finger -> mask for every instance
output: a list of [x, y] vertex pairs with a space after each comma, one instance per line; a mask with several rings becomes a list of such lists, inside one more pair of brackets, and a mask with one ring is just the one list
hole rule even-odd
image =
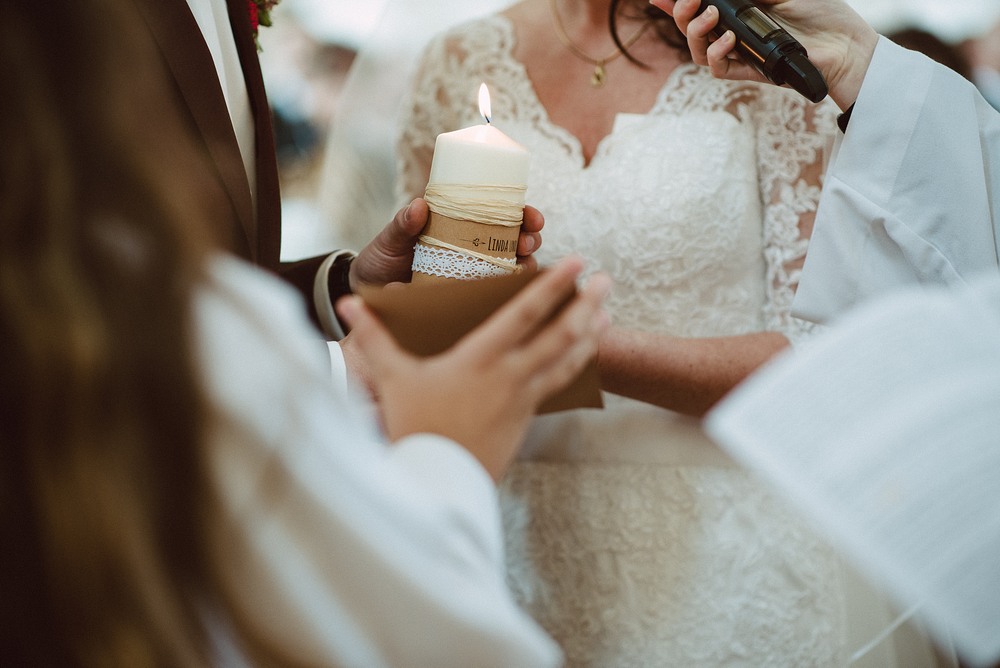
[[762, 81], [767, 81], [757, 70], [742, 59], [735, 50], [737, 39], [732, 31], [727, 31], [710, 46], [706, 54], [708, 61], [708, 65], [714, 77], [721, 79]]
[[673, 16], [674, 8], [675, 4], [674, 0], [650, 0], [650, 4], [654, 5], [669, 15]]
[[480, 350], [492, 355], [498, 350], [509, 350], [534, 333], [574, 292], [576, 280], [583, 268], [582, 259], [570, 256], [540, 274], [463, 340], [459, 344], [470, 350], [475, 358]]
[[596, 356], [600, 339], [609, 326], [609, 321], [601, 306], [604, 297], [607, 293], [609, 283], [605, 277], [603, 286], [601, 279], [592, 279], [581, 293], [579, 309], [576, 313], [565, 313], [568, 318], [584, 317], [583, 321], [576, 337], [572, 339], [556, 340], [558, 346], [548, 359], [540, 358], [537, 362], [543, 366], [535, 368], [529, 367], [521, 372], [528, 374], [521, 384], [528, 397], [539, 403], [554, 393], [564, 389], [583, 369]]
[[536, 373], [525, 380], [522, 384], [526, 397], [532, 400], [536, 405], [541, 403], [546, 399], [569, 386], [572, 381], [579, 376], [588, 363], [594, 359], [598, 348], [598, 337], [587, 337], [578, 339], [569, 349], [563, 349], [555, 362], [540, 372]]
[[427, 222], [429, 213], [426, 203], [423, 199], [417, 198], [397, 213], [393, 219], [358, 255], [351, 266], [350, 282], [353, 287], [360, 284], [381, 285], [395, 281], [408, 282], [411, 277], [413, 250], [420, 233]]
[[707, 63], [714, 77], [719, 78], [727, 78], [732, 70], [741, 63], [733, 59], [736, 42], [735, 34], [728, 29], [724, 34], [709, 47], [706, 53]]
[[[563, 368], [565, 373], [577, 373], [588, 358], [596, 353], [598, 339], [608, 325], [608, 319], [602, 308], [603, 302], [610, 290], [610, 279], [603, 273], [591, 278], [573, 301], [552, 321], [514, 352], [516, 362], [513, 367], [517, 372], [528, 378], [536, 376], [543, 370], [561, 376], [559, 369]], [[582, 363], [579, 358], [563, 361], [569, 352], [578, 349], [578, 354], [584, 353]]]
[[527, 204], [524, 208], [523, 220], [521, 227], [522, 232], [533, 233], [541, 232], [544, 225], [544, 216], [539, 210]]
[[540, 232], [544, 225], [544, 217], [538, 209], [530, 206], [525, 206], [523, 219], [519, 234], [516, 254], [521, 258], [526, 257], [537, 251], [541, 244], [541, 236]]
[[526, 233], [523, 231], [519, 233], [517, 249], [517, 255], [519, 258], [526, 258], [532, 255], [540, 247], [542, 239], [540, 234], [536, 233]]
[[337, 314], [351, 327], [351, 335], [354, 339], [354, 344], [364, 356], [376, 382], [384, 380], [390, 374], [403, 371], [408, 361], [408, 355], [402, 350], [389, 332], [373, 312], [366, 306], [361, 298], [354, 296], [348, 296], [338, 300], [336, 306]]
[[674, 4], [671, 14], [682, 33], [687, 36], [690, 22], [699, 14], [701, 4], [700, 0], [677, 0]]
[[426, 224], [429, 216], [429, 210], [425, 201], [421, 198], [415, 198], [411, 203], [397, 213], [390, 227], [392, 233], [393, 240], [403, 245], [411, 246]]
[[709, 6], [706, 10], [686, 24], [685, 32], [693, 60], [696, 64], [707, 65], [708, 61], [706, 53], [713, 39], [712, 31], [717, 27], [719, 18], [718, 9], [714, 6]]
[[423, 228], [427, 223], [429, 212], [425, 201], [420, 198], [416, 198], [407, 206], [397, 212], [393, 219], [378, 235], [373, 243], [381, 253], [389, 255], [397, 255], [411, 252], [414, 245]]

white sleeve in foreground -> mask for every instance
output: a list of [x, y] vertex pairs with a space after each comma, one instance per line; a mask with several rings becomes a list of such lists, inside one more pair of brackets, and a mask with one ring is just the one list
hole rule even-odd
[[283, 284], [234, 260], [219, 260], [213, 283], [198, 300], [202, 368], [214, 408], [207, 454], [215, 494], [209, 535], [220, 575], [246, 620], [269, 644], [293, 662], [308, 665], [383, 666], [556, 666], [562, 655], [553, 641], [518, 607], [505, 583], [495, 489], [475, 460], [460, 446], [440, 436], [424, 435], [404, 439], [400, 447], [388, 446], [377, 431], [370, 406], [331, 386], [328, 373], [318, 362], [315, 337], [306, 320], [300, 299]]
[[925, 623], [942, 643], [951, 636], [961, 654], [974, 663], [991, 663], [1000, 657], [1000, 504], [1000, 278], [994, 276], [959, 294], [916, 290], [874, 304], [850, 316], [800, 353], [784, 356], [755, 375], [707, 417], [707, 432], [725, 449], [795, 500], [870, 577], [886, 586], [903, 609], [919, 603]]
[[418, 481], [445, 506], [452, 509], [454, 523], [463, 527], [468, 536], [476, 536], [484, 557], [493, 560], [501, 569], [504, 557], [501, 536], [501, 525], [495, 484], [481, 464], [464, 448], [448, 440], [435, 435], [419, 434], [402, 439], [392, 447], [393, 458], [400, 467]]

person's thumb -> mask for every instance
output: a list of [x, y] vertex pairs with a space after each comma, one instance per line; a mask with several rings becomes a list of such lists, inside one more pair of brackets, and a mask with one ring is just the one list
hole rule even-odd
[[424, 200], [417, 198], [406, 207], [400, 210], [393, 219], [359, 254], [352, 267], [356, 279], [359, 283], [379, 286], [394, 282], [408, 282], [411, 277], [411, 270], [414, 248], [420, 234], [427, 222], [429, 211]]
[[382, 232], [377, 240], [383, 253], [387, 255], [411, 255], [414, 244], [427, 222], [428, 212], [427, 206], [423, 199], [417, 197], [409, 205], [398, 212], [391, 223]]

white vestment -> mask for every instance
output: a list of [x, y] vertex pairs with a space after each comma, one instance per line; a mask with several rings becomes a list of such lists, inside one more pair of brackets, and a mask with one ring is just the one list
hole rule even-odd
[[998, 214], [1000, 210], [1000, 117], [962, 77], [921, 56], [881, 39], [866, 77], [848, 129], [829, 172], [795, 305], [800, 315], [818, 320], [833, 318], [859, 302], [868, 301], [804, 350], [782, 356], [738, 388], [707, 417], [707, 431], [721, 446], [799, 503], [873, 579], [887, 586], [901, 606], [916, 611], [943, 646], [953, 644], [971, 663], [992, 665], [1000, 656], [1000, 585], [997, 469], [1000, 464], [1000, 281], [997, 271]]
[[[484, 469], [465, 449], [442, 437], [426, 434], [410, 436], [389, 447], [377, 433], [371, 407], [352, 399], [329, 381], [323, 345], [310, 328], [298, 297], [285, 285], [238, 261], [220, 258], [213, 267], [212, 282], [196, 301], [201, 366], [213, 410], [209, 446], [209, 472], [220, 502], [211, 516], [214, 555], [246, 618], [260, 635], [299, 664], [335, 666], [558, 666], [562, 656], [552, 641], [516, 606], [504, 580], [503, 553], [496, 490]], [[212, 634], [225, 654], [227, 633], [218, 627]]]
[[962, 285], [980, 273], [997, 271], [1000, 242], [1000, 114], [987, 103], [972, 84], [931, 59], [880, 38], [845, 135], [841, 138], [827, 174], [805, 265], [792, 310], [797, 316], [823, 323], [851, 306], [899, 287], [918, 284]]
[[945, 649], [951, 642], [973, 665], [993, 665], [1000, 657], [1000, 477], [1000, 275], [974, 281], [969, 288], [904, 290], [855, 310], [803, 350], [783, 356], [760, 371], [711, 412], [705, 425], [717, 442], [796, 501], [870, 577], [893, 593], [901, 610], [914, 610]]

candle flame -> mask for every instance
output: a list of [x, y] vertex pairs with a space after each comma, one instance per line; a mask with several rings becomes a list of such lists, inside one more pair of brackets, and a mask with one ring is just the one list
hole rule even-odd
[[480, 112], [487, 124], [491, 123], [491, 116], [492, 116], [490, 95], [487, 87], [485, 83], [482, 83], [479, 90], [479, 108]]

